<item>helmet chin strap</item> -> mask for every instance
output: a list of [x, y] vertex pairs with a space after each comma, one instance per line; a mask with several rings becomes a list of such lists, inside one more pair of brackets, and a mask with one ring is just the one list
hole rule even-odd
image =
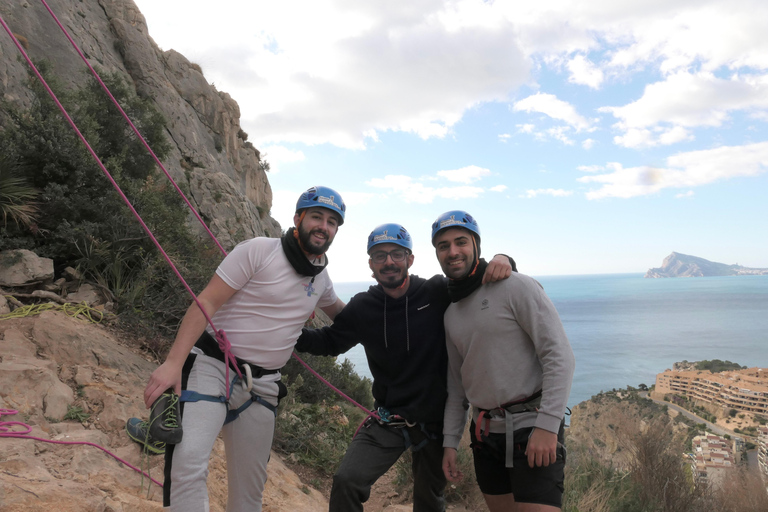
[[454, 280], [463, 280], [473, 276], [476, 272], [479, 264], [478, 249], [476, 242], [475, 236], [473, 234], [472, 238], [473, 244], [473, 252], [474, 264], [472, 270], [464, 276], [460, 278]]

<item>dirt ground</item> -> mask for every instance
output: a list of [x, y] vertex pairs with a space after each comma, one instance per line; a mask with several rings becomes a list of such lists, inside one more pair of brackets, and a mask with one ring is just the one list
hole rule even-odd
[[[400, 496], [395, 490], [394, 481], [396, 477], [396, 471], [394, 466], [373, 485], [370, 498], [365, 504], [364, 508], [366, 512], [382, 512], [389, 507], [395, 505], [407, 506], [410, 511], [411, 504], [407, 496]], [[311, 484], [328, 499], [330, 494], [332, 479], [318, 471], [286, 460], [285, 464], [300, 477], [307, 485]], [[446, 508], [452, 512], [466, 512], [484, 510], [479, 492], [477, 496], [473, 496], [469, 499], [474, 505], [467, 503], [449, 503]]]

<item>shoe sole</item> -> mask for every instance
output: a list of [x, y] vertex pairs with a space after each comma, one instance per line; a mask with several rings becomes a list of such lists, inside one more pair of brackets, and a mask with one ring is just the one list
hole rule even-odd
[[141, 445], [144, 451], [150, 453], [159, 455], [164, 454], [166, 450], [165, 447], [159, 448], [146, 443], [146, 439], [139, 438], [131, 433], [126, 426], [125, 431], [129, 438], [135, 442]]

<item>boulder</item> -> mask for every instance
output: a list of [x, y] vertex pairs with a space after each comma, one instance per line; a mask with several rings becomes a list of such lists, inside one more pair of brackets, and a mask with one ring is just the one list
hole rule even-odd
[[103, 304], [105, 301], [103, 297], [96, 287], [87, 283], [81, 285], [75, 293], [70, 293], [66, 296], [67, 301], [77, 303], [85, 302], [92, 306]]
[[31, 251], [24, 249], [0, 251], [0, 286], [5, 286], [16, 287], [29, 285], [42, 282], [53, 279], [54, 275], [53, 260], [48, 258], [41, 258]]

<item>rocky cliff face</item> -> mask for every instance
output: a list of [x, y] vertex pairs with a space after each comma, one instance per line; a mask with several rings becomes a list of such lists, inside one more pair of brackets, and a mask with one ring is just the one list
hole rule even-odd
[[646, 278], [685, 277], [724, 276], [741, 275], [768, 275], [768, 269], [754, 268], [750, 268], [737, 265], [730, 265], [714, 262], [698, 257], [673, 252], [663, 260], [662, 267], [649, 269], [645, 275]]
[[[237, 103], [226, 93], [219, 91], [206, 81], [199, 68], [176, 51], [161, 51], [149, 35], [145, 20], [132, 0], [50, 0], [49, 5], [89, 60], [91, 65], [107, 72], [119, 72], [142, 96], [151, 97], [167, 119], [167, 136], [173, 151], [163, 164], [184, 190], [188, 187], [190, 200], [224, 246], [230, 248], [241, 240], [259, 235], [280, 236], [280, 224], [269, 216], [272, 202], [272, 193], [259, 151], [248, 142], [239, 124], [240, 113]], [[63, 82], [70, 85], [81, 84], [88, 78], [87, 68], [40, 1], [0, 2], [0, 13], [13, 32], [21, 39], [32, 59], [48, 59]], [[6, 33], [0, 31], [0, 97], [20, 105], [28, 104], [31, 98], [27, 85], [27, 64], [18, 59], [19, 52]]]
[[[22, 422], [32, 426], [30, 436], [50, 440], [93, 443], [103, 447], [134, 466], [149, 470], [152, 477], [162, 482], [163, 457], [151, 456], [148, 464], [142, 460], [140, 447], [126, 436], [123, 425], [130, 416], [147, 417], [142, 401], [143, 387], [155, 365], [116, 340], [106, 329], [54, 311], [47, 311], [38, 316], [0, 321], [0, 409], [17, 409], [18, 415], [1, 416], [0, 422]], [[30, 439], [0, 437], [0, 511], [115, 512], [162, 511], [162, 491], [154, 484], [147, 490], [148, 481], [93, 446], [51, 444]], [[306, 485], [273, 452], [268, 467], [268, 480], [264, 495], [264, 512], [325, 511], [328, 503], [318, 491]], [[212, 512], [224, 512], [227, 492], [223, 441], [217, 439], [211, 460], [208, 484]], [[19, 425], [8, 425], [14, 431], [22, 430]]]

